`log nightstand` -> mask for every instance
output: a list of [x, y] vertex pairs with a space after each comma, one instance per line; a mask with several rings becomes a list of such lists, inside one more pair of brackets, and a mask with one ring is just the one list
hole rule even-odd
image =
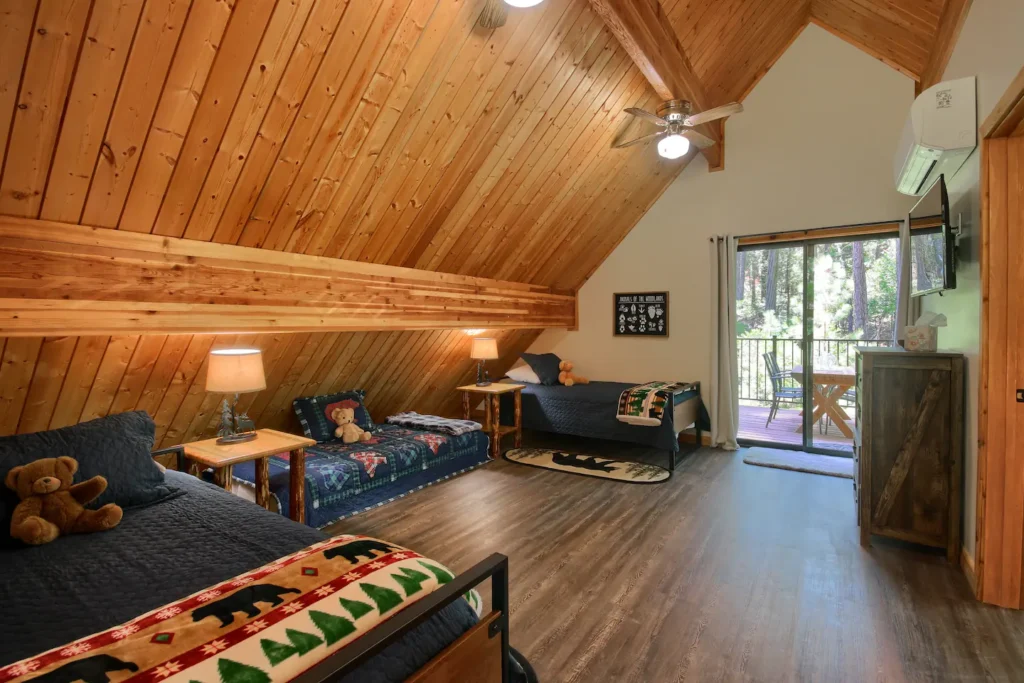
[[[463, 392], [463, 418], [469, 420], [471, 413], [471, 396], [475, 394], [483, 396], [485, 409], [484, 431], [490, 435], [491, 441], [491, 454], [493, 459], [498, 459], [501, 453], [500, 444], [502, 437], [514, 432], [514, 445], [517, 449], [522, 446], [521, 405], [521, 392], [525, 385], [519, 384], [493, 383], [486, 386], [469, 385], [458, 387], [457, 390]], [[500, 401], [501, 395], [514, 392], [514, 424], [510, 426], [502, 426], [500, 418]]]
[[305, 524], [305, 505], [304, 501], [305, 479], [305, 447], [315, 445], [315, 440], [270, 429], [259, 429], [257, 439], [235, 444], [218, 444], [216, 438], [185, 444], [183, 448], [186, 458], [200, 465], [213, 468], [217, 484], [230, 491], [232, 478], [231, 471], [234, 464], [255, 460], [256, 484], [256, 503], [265, 508], [269, 508], [269, 456], [289, 452], [289, 505], [290, 517], [295, 521]]

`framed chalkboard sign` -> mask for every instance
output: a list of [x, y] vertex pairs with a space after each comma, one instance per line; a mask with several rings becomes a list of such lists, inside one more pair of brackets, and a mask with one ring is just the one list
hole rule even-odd
[[668, 292], [655, 292], [653, 293], [614, 293], [614, 304], [613, 332], [615, 336], [654, 336], [667, 337], [669, 333], [668, 304]]

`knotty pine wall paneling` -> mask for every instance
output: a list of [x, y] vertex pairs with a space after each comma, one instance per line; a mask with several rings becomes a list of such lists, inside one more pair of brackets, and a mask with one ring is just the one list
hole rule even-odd
[[[453, 389], [473, 379], [476, 363], [469, 358], [470, 337], [460, 330], [201, 335], [163, 335], [8, 338], [1, 340], [0, 383], [0, 435], [29, 432], [69, 425], [111, 413], [146, 409], [157, 422], [157, 445], [167, 446], [215, 435], [222, 395], [205, 392], [205, 368], [211, 348], [249, 345], [263, 350], [268, 389], [260, 393], [243, 395], [239, 404], [259, 426], [294, 431], [298, 428], [291, 406], [293, 398], [361, 387], [368, 391], [367, 405], [376, 420], [404, 410], [456, 415], [461, 404]], [[492, 373], [503, 373], [538, 336], [538, 330], [494, 330], [486, 332], [496, 337], [502, 358], [489, 364]]]

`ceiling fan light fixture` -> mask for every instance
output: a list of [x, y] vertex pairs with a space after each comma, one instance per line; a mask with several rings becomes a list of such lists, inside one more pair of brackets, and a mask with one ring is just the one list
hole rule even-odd
[[522, 8], [526, 8], [535, 6], [544, 1], [542, 0], [504, 0], [505, 3], [513, 7]]
[[658, 152], [661, 157], [668, 159], [677, 159], [686, 155], [690, 147], [690, 143], [688, 139], [681, 135], [677, 134], [671, 134], [661, 139], [658, 143]]

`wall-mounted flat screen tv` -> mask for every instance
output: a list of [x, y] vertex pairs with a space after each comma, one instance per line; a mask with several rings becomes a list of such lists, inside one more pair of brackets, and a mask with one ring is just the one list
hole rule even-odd
[[920, 296], [955, 288], [956, 236], [950, 221], [949, 201], [944, 176], [940, 175], [938, 179], [910, 212], [911, 232], [911, 290], [912, 296]]

